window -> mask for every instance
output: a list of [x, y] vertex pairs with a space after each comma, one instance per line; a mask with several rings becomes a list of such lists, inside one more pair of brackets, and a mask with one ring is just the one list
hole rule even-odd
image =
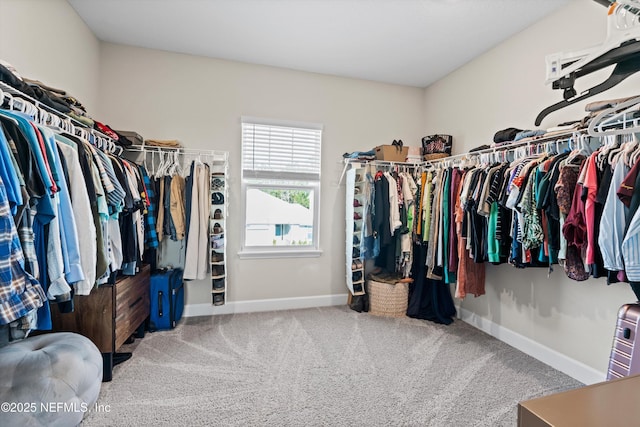
[[322, 125], [315, 124], [276, 121], [242, 117], [242, 183], [244, 202], [243, 246], [240, 255], [244, 257], [316, 256], [320, 255], [319, 244], [319, 215]]

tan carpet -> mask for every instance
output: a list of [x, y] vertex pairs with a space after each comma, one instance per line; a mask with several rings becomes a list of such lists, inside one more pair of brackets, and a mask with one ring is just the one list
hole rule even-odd
[[461, 321], [445, 326], [414, 319], [389, 319], [353, 312], [345, 306], [275, 312], [228, 315], [184, 319], [175, 330], [148, 334], [134, 344], [133, 358], [115, 368], [113, 382], [103, 384], [98, 404], [102, 411], [88, 413], [82, 426], [437, 426], [516, 426], [516, 404], [522, 400], [578, 387], [580, 383]]

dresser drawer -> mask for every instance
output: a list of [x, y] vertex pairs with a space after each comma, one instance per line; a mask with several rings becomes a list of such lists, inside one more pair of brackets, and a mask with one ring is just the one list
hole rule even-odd
[[149, 290], [150, 270], [148, 264], [135, 276], [128, 277], [118, 281], [115, 285], [115, 336], [114, 338], [115, 346], [116, 351], [127, 339], [145, 320], [149, 314]]

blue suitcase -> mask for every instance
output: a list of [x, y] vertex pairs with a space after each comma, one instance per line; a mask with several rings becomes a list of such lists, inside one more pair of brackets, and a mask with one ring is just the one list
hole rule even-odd
[[183, 269], [170, 269], [159, 271], [151, 275], [150, 284], [150, 323], [149, 327], [150, 331], [162, 330], [166, 330], [174, 328], [183, 315], [184, 307]]

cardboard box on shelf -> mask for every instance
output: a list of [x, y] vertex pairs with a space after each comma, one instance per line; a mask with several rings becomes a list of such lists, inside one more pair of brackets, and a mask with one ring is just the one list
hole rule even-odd
[[409, 148], [407, 147], [399, 147], [391, 145], [383, 145], [375, 147], [376, 159], [379, 160], [398, 162], [405, 162], [406, 160]]

